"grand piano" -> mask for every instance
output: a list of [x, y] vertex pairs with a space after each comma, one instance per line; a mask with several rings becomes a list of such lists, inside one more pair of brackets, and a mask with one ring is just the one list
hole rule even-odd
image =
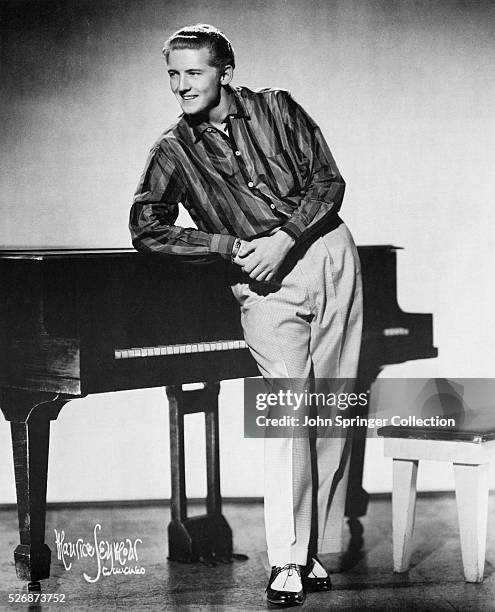
[[[69, 400], [92, 394], [166, 385], [170, 415], [170, 444], [172, 473], [171, 520], [169, 527], [169, 558], [188, 561], [204, 557], [232, 558], [232, 533], [221, 511], [218, 417], [218, 381], [259, 375], [243, 339], [237, 306], [229, 290], [230, 265], [220, 262], [204, 265], [194, 265], [163, 256], [140, 254], [131, 249], [33, 249], [0, 251], [0, 355], [0, 408], [11, 427], [15, 473], [20, 542], [13, 553], [18, 577], [29, 582], [30, 588], [38, 589], [40, 580], [49, 577], [51, 552], [45, 542], [46, 493], [50, 423]], [[396, 247], [385, 245], [359, 247], [364, 282], [364, 326], [358, 385], [367, 391], [384, 365], [437, 356], [432, 335], [432, 314], [404, 313], [397, 304]], [[184, 415], [204, 411], [207, 443], [207, 511], [205, 516], [187, 518], [184, 462]], [[351, 472], [346, 511], [356, 547], [361, 546], [358, 518], [366, 513], [367, 495], [361, 485], [365, 441], [361, 433], [356, 431], [351, 459]], [[181, 385], [202, 382], [203, 388], [188, 390]]]

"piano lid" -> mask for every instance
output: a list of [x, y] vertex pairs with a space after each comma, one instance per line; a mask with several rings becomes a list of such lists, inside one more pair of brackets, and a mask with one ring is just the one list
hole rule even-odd
[[0, 259], [33, 259], [37, 260], [67, 258], [87, 257], [116, 256], [124, 256], [138, 252], [133, 247], [113, 248], [87, 248], [83, 247], [79, 248], [51, 247], [0, 247]]
[[[41, 247], [5, 246], [0, 248], [0, 259], [17, 259], [32, 260], [55, 259], [85, 258], [98, 257], [116, 257], [127, 256], [138, 253], [133, 247], [97, 248], [75, 247], [75, 248], [51, 246], [52, 247]], [[386, 251], [403, 249], [393, 245], [359, 245], [359, 251], [375, 250], [382, 250]], [[148, 253], [145, 255], [154, 255]]]

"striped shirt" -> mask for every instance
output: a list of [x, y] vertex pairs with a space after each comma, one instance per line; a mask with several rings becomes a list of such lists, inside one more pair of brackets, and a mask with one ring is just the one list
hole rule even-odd
[[[151, 150], [136, 192], [130, 215], [130, 228], [133, 245], [139, 250], [203, 258], [213, 253], [229, 259], [236, 236], [246, 240], [267, 234], [278, 227], [297, 240], [302, 240], [311, 227], [336, 217], [342, 201], [345, 184], [318, 126], [284, 89], [251, 90], [245, 87], [229, 88], [232, 97], [224, 133], [206, 122], [199, 122], [191, 115], [183, 115], [162, 134]], [[175, 225], [180, 202], [187, 209], [197, 228], [182, 228]]]

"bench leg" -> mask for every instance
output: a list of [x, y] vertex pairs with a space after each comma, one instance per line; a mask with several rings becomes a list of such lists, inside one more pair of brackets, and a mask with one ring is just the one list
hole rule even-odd
[[410, 563], [411, 551], [411, 543], [414, 526], [416, 499], [416, 487], [418, 464], [418, 460], [409, 460], [393, 459], [393, 493], [392, 497], [393, 521], [393, 558], [394, 572], [401, 573], [408, 571]]
[[488, 464], [470, 465], [454, 463], [455, 484], [462, 557], [465, 578], [466, 582], [482, 582], [484, 569], [486, 542], [488, 499]]

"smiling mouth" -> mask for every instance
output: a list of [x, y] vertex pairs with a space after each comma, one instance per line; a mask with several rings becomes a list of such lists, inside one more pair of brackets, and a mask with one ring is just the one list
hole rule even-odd
[[182, 95], [181, 98], [186, 101], [190, 101], [198, 97], [195, 95]]

